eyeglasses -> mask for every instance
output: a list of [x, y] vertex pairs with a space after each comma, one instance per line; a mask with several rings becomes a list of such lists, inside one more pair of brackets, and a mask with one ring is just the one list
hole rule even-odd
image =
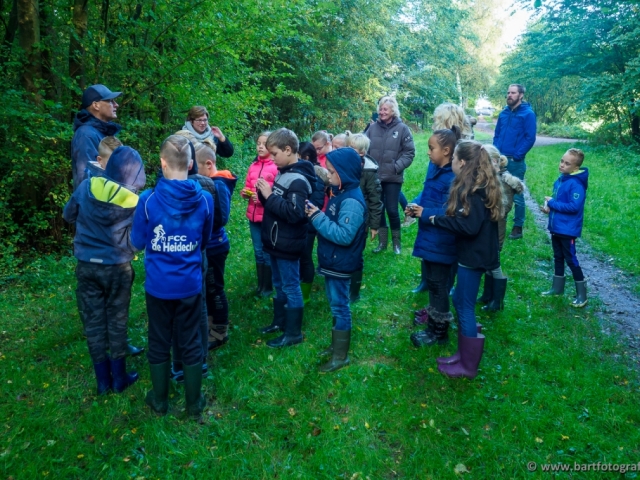
[[112, 105], [117, 105], [117, 103], [115, 99], [111, 99], [107, 100], [100, 100], [103, 102], [110, 103]]
[[199, 123], [204, 124], [208, 123], [208, 119], [204, 118], [206, 119], [196, 119], [191, 122], [193, 123]]
[[326, 147], [328, 142], [326, 143], [320, 147], [315, 147], [316, 152], [320, 152]]

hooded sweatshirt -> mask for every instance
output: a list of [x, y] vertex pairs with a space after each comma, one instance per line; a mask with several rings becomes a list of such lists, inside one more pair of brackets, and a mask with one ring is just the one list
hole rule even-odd
[[210, 194], [202, 190], [201, 186], [195, 180], [169, 180], [161, 178], [154, 189], [143, 191], [136, 209], [131, 236], [132, 243], [138, 249], [145, 249], [145, 268], [146, 272], [145, 287], [146, 292], [155, 297], [162, 299], [183, 299], [199, 294], [202, 289], [202, 252], [211, 235], [213, 223], [213, 200]]
[[129, 147], [119, 147], [114, 151], [102, 177], [94, 177], [83, 181], [64, 208], [63, 217], [68, 223], [76, 223], [76, 233], [74, 239], [74, 254], [78, 260], [97, 264], [114, 265], [130, 262], [134, 255], [134, 249], [130, 242], [130, 234], [133, 217], [138, 200], [136, 192], [144, 187], [146, 179], [142, 160], [138, 152]]
[[95, 161], [98, 155], [98, 147], [102, 139], [107, 136], [114, 136], [118, 134], [122, 127], [115, 123], [102, 121], [90, 114], [87, 110], [83, 109], [78, 112], [75, 117], [73, 123], [74, 135], [71, 144], [71, 151], [73, 182], [74, 192], [87, 176], [85, 172], [88, 162]]
[[536, 135], [536, 116], [529, 103], [523, 102], [514, 110], [507, 106], [503, 110], [499, 115], [494, 134], [493, 144], [504, 156], [511, 157], [516, 161], [520, 161], [524, 160], [526, 155], [535, 143]]
[[318, 233], [318, 246], [317, 250], [319, 267], [319, 271], [326, 276], [344, 279], [350, 278], [352, 273], [359, 270], [366, 241], [366, 228], [367, 212], [365, 200], [360, 187], [360, 179], [362, 172], [361, 158], [353, 148], [342, 148], [331, 152], [327, 155], [327, 159], [337, 173], [340, 179], [340, 184], [331, 186], [332, 194], [327, 206], [326, 212], [316, 211], [310, 219]]
[[548, 229], [552, 234], [568, 236], [574, 238], [580, 237], [582, 229], [584, 216], [584, 209], [589, 172], [586, 166], [571, 174], [561, 174], [554, 184], [553, 198], [547, 202], [550, 210], [549, 216]]

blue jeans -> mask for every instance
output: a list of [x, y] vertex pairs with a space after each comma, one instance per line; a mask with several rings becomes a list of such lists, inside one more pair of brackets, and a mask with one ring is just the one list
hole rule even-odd
[[287, 308], [302, 308], [304, 304], [300, 286], [299, 265], [299, 260], [289, 260], [272, 256], [271, 255], [272, 278], [274, 286], [276, 290], [276, 298], [285, 303]]
[[[525, 215], [525, 203], [523, 194], [514, 194], [514, 226], [522, 227], [524, 225]], [[526, 169], [526, 165], [525, 160], [515, 162], [512, 157], [508, 157], [507, 171], [521, 180], [524, 180]]]
[[481, 279], [485, 271], [480, 269], [472, 269], [459, 265], [457, 275], [457, 283], [453, 297], [453, 302], [458, 318], [460, 333], [467, 337], [477, 337], [476, 321], [475, 314], [475, 307]]
[[349, 307], [350, 285], [351, 279], [339, 279], [325, 276], [325, 288], [331, 311], [334, 318], [336, 319], [335, 330], [346, 331], [350, 331], [352, 327], [352, 323], [351, 312]]
[[261, 222], [253, 222], [249, 221], [250, 233], [254, 251], [255, 260], [257, 264], [271, 265], [270, 255], [263, 252], [263, 246], [261, 236]]

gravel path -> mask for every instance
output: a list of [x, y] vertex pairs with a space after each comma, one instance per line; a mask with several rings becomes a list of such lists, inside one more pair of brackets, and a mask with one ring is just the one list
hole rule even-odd
[[[584, 140], [565, 138], [561, 138], [542, 136], [538, 135], [535, 142], [534, 147], [539, 146], [544, 146], [556, 144], [561, 143], [569, 143], [584, 142]], [[478, 122], [474, 128], [479, 131], [487, 133], [493, 134], [495, 128], [493, 124], [486, 122], [481, 116], [478, 120]]]

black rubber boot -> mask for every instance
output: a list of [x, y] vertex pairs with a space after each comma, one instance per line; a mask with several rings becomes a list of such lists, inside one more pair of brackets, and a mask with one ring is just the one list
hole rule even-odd
[[429, 317], [426, 329], [411, 335], [411, 340], [414, 346], [419, 348], [424, 346], [441, 345], [447, 344], [449, 341], [448, 333], [449, 325], [453, 319], [452, 314], [448, 312], [446, 313], [438, 312], [431, 308], [429, 312]]
[[565, 286], [566, 278], [565, 276], [560, 276], [554, 275], [551, 289], [542, 293], [543, 296], [563, 295]]
[[[333, 342], [331, 345], [319, 353], [318, 356], [322, 356], [331, 355], [333, 352]], [[336, 322], [336, 318], [334, 317], [333, 316], [332, 329], [335, 329]]]
[[302, 343], [303, 339], [301, 329], [304, 311], [304, 308], [285, 308], [285, 317], [284, 334], [277, 338], [271, 340], [267, 342], [267, 346], [274, 348], [281, 348], [291, 346]]
[[331, 360], [319, 367], [319, 371], [327, 373], [335, 371], [349, 365], [350, 361], [348, 356], [348, 352], [350, 348], [351, 331], [340, 331], [333, 329], [332, 332], [332, 345], [333, 351]]
[[586, 286], [586, 281], [575, 281], [576, 293], [576, 298], [572, 301], [571, 306], [575, 307], [580, 308], [584, 307], [588, 302]]
[[117, 360], [110, 359], [110, 364], [112, 379], [112, 388], [115, 393], [120, 393], [137, 381], [139, 377], [138, 373], [134, 371], [130, 373], [126, 373], [126, 358], [124, 357]]
[[168, 410], [169, 376], [170, 378], [171, 362], [168, 361], [161, 364], [149, 364], [152, 384], [153, 389], [148, 392], [145, 399], [145, 403], [158, 415], [165, 415]]
[[102, 362], [93, 364], [97, 382], [97, 395], [102, 395], [107, 394], [111, 390], [112, 386], [112, 380], [111, 376], [110, 363], [109, 359], [107, 359]]
[[265, 327], [263, 327], [258, 331], [262, 334], [267, 334], [282, 331], [285, 319], [285, 306], [286, 302], [273, 298], [273, 319], [271, 324]]
[[488, 274], [484, 274], [484, 285], [483, 294], [477, 299], [476, 303], [486, 304], [490, 302], [493, 297], [493, 288], [494, 284], [492, 283], [493, 277]]
[[358, 270], [360, 271], [353, 272], [351, 276], [350, 291], [350, 303], [354, 303], [360, 300], [360, 291], [362, 282], [363, 274], [363, 270]]
[[195, 418], [199, 418], [206, 405], [206, 401], [201, 392], [202, 380], [202, 363], [198, 363], [190, 366], [184, 366], [184, 381], [186, 408], [186, 412], [189, 417]]
[[393, 249], [394, 253], [398, 255], [401, 254], [401, 231], [399, 230], [392, 230], [392, 239]]
[[388, 227], [380, 227], [378, 231], [378, 235], [379, 243], [377, 247], [373, 250], [373, 253], [379, 253], [387, 249], [388, 245]]
[[424, 261], [421, 261], [421, 282], [417, 287], [412, 290], [413, 293], [419, 293], [428, 291], [426, 265]]
[[492, 312], [504, 309], [504, 297], [505, 297], [508, 280], [507, 278], [500, 279], [492, 278], [493, 288], [493, 294], [492, 298], [489, 303], [481, 309], [488, 312]]
[[272, 269], [270, 265], [263, 265], [262, 270], [263, 275], [262, 282], [262, 290], [261, 295], [264, 297], [271, 297], [273, 293], [272, 273]]

